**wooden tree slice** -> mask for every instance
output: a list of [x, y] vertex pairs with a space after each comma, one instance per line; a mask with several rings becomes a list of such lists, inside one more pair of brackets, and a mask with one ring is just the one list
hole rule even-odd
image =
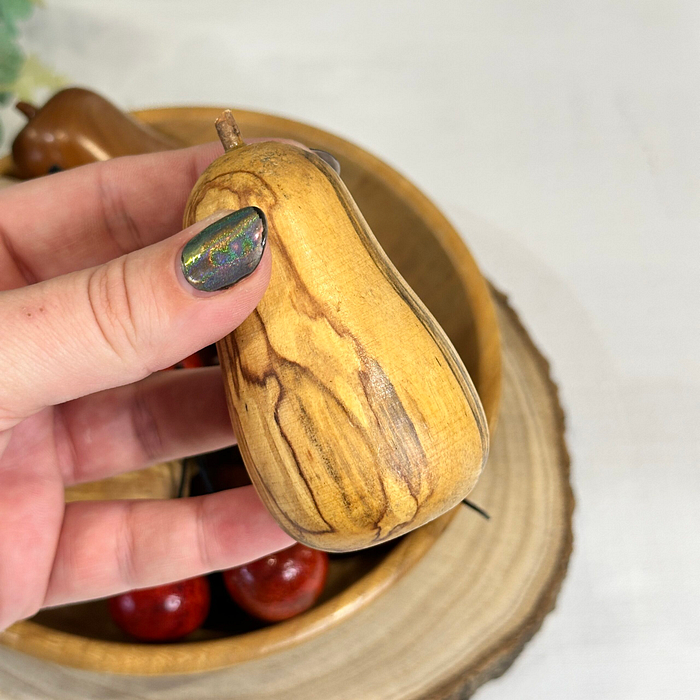
[[436, 699], [468, 698], [482, 683], [503, 673], [537, 630], [554, 603], [565, 573], [572, 545], [571, 521], [574, 502], [569, 481], [569, 460], [564, 440], [564, 417], [547, 366], [503, 296], [495, 292], [503, 341], [503, 393], [498, 427], [487, 468], [471, 498], [492, 515], [489, 521], [463, 506], [428, 554], [385, 594], [344, 623], [311, 640], [282, 652], [221, 671], [181, 677], [139, 677], [104, 675], [59, 667], [7, 649], [0, 649], [0, 697], [15, 700], [136, 697], [163, 700], [273, 700]]

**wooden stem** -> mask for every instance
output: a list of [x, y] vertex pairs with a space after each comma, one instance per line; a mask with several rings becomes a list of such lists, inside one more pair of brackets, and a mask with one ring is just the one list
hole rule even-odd
[[25, 115], [28, 119], [32, 119], [37, 115], [38, 109], [33, 105], [27, 102], [20, 101], [15, 104], [16, 109]]
[[239, 128], [231, 111], [227, 109], [223, 111], [221, 115], [216, 119], [215, 124], [219, 138], [223, 145], [226, 152], [245, 145]]

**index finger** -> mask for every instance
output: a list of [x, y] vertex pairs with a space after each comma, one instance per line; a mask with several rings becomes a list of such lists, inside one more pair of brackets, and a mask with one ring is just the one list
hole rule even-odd
[[224, 150], [219, 142], [194, 147], [137, 156], [130, 156], [88, 165], [16, 185], [0, 191], [0, 289], [9, 289], [100, 264], [163, 239], [181, 230], [183, 213], [187, 198], [200, 174]]

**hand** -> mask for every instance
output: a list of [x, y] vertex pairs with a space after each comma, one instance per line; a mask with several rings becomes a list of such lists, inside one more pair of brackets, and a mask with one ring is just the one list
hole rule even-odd
[[64, 502], [64, 486], [103, 478], [161, 461], [217, 449], [234, 443], [219, 368], [158, 372], [232, 331], [253, 310], [265, 291], [270, 275], [269, 249], [248, 264], [250, 275], [241, 280], [241, 271], [228, 272], [226, 291], [202, 292], [186, 282], [180, 263], [184, 247], [210, 220], [179, 231], [185, 201], [199, 174], [221, 151], [221, 146], [212, 144], [183, 150], [114, 160], [38, 179], [0, 191], [0, 629], [35, 613], [39, 608], [105, 596], [239, 565], [294, 543], [272, 520], [251, 486], [198, 498], [163, 501]]

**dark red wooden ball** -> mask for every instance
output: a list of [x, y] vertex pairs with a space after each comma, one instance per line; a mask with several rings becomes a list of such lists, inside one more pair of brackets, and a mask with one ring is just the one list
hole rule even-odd
[[329, 558], [327, 554], [301, 544], [297, 544], [289, 548], [247, 564], [223, 572], [224, 581], [233, 600], [242, 608], [259, 619], [272, 622], [288, 619], [308, 609], [314, 604], [321, 594], [327, 578]]
[[109, 600], [110, 613], [116, 624], [125, 632], [143, 641], [172, 641], [185, 636], [199, 627], [204, 621], [210, 608], [210, 588], [208, 580], [203, 576], [155, 587], [131, 591], [114, 597]]

